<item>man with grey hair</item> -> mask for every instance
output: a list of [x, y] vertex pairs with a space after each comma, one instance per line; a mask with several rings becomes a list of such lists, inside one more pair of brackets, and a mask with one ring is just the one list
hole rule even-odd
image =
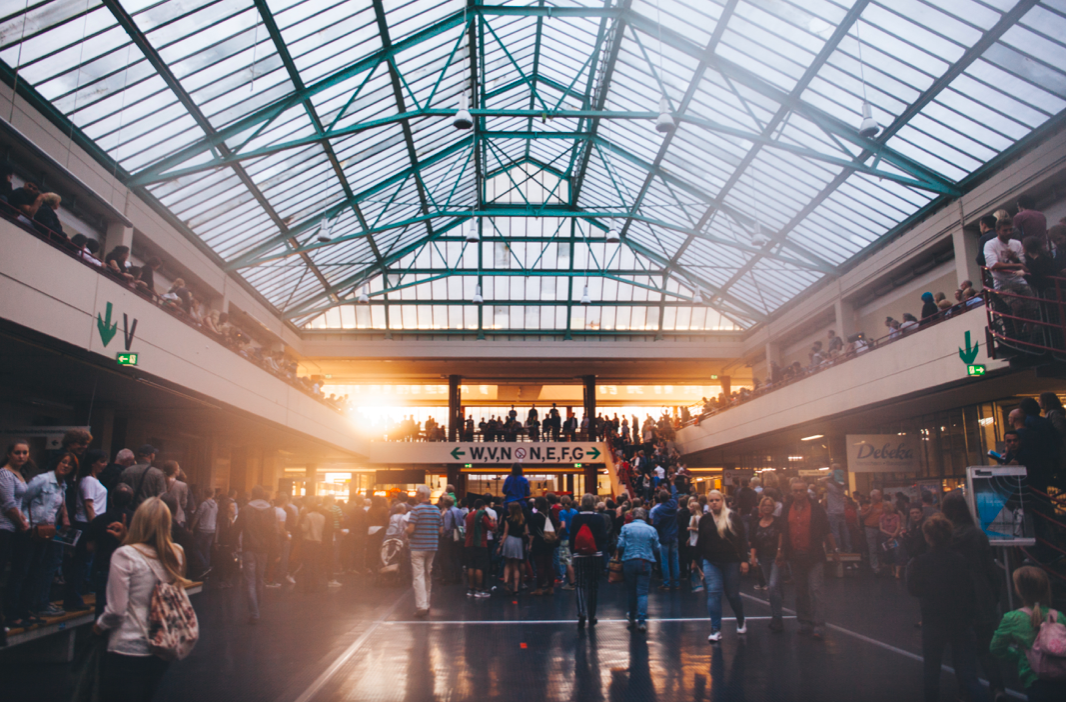
[[443, 524], [440, 510], [430, 503], [431, 491], [428, 485], [419, 485], [416, 489], [418, 503], [408, 515], [407, 530], [411, 552], [412, 577], [416, 606], [415, 617], [425, 617], [429, 614], [432, 579], [432, 566], [438, 547], [440, 537], [443, 532]]
[[617, 553], [621, 555], [628, 597], [628, 610], [629, 628], [642, 633], [647, 631], [646, 621], [648, 594], [653, 565], [658, 560], [660, 548], [658, 531], [647, 523], [647, 512], [639, 507], [632, 511], [633, 521], [622, 527], [618, 538]]
[[116, 455], [115, 460], [106, 467], [99, 477], [99, 481], [107, 489], [109, 493], [113, 491], [119, 482], [119, 478], [124, 470], [135, 464], [135, 456], [132, 450], [123, 447]]

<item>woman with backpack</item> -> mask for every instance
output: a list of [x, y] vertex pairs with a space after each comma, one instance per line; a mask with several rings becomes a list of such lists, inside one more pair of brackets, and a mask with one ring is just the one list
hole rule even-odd
[[552, 559], [553, 549], [559, 545], [558, 532], [559, 526], [554, 515], [548, 506], [546, 498], [538, 497], [534, 500], [535, 510], [529, 517], [530, 549], [536, 571], [537, 587], [529, 594], [534, 595], [554, 595], [554, 574]]
[[148, 635], [153, 595], [159, 583], [186, 586], [184, 550], [171, 541], [171, 517], [169, 509], [160, 499], [152, 497], [144, 501], [135, 513], [122, 546], [112, 555], [107, 590], [107, 607], [92, 629], [96, 635], [109, 635], [101, 685], [101, 698], [113, 702], [144, 702], [152, 699], [170, 662], [155, 654]]
[[1024, 566], [1014, 571], [1012, 580], [1016, 591], [1024, 604], [1023, 608], [1005, 614], [992, 638], [990, 650], [993, 655], [1016, 663], [1019, 679], [1025, 687], [1029, 702], [1046, 702], [1066, 700], [1066, 658], [1063, 654], [1066, 649], [1066, 616], [1050, 608], [1051, 590], [1049, 579], [1042, 569], [1030, 566]]
[[608, 547], [608, 537], [606, 523], [602, 516], [596, 512], [596, 496], [586, 493], [581, 499], [580, 512], [571, 518], [569, 528], [571, 539], [572, 563], [575, 575], [578, 612], [578, 627], [583, 628], [587, 620], [591, 627], [597, 624], [596, 616], [600, 573], [603, 569], [602, 562], [603, 554]]

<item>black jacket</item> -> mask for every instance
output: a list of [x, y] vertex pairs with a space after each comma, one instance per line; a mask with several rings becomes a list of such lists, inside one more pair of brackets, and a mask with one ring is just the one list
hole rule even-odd
[[[824, 550], [822, 546], [831, 530], [826, 512], [820, 505], [815, 502], [808, 500], [808, 508], [812, 510], [810, 520], [810, 542], [811, 553], [817, 556], [819, 560], [824, 560]], [[790, 529], [788, 519], [793, 502], [791, 500], [784, 508], [781, 516], [784, 554], [786, 558], [796, 557], [792, 550]]]
[[731, 528], [727, 530], [725, 536], [720, 536], [715, 522], [713, 513], [707, 512], [700, 520], [698, 527], [698, 538], [696, 548], [698, 556], [713, 563], [724, 563], [747, 562], [749, 553], [749, 548], [744, 525], [736, 511], [730, 513], [730, 520]]
[[948, 548], [938, 548], [911, 560], [907, 567], [906, 582], [908, 592], [919, 599], [923, 628], [955, 632], [964, 631], [973, 624], [976, 609], [972, 582], [964, 557]]
[[580, 512], [571, 519], [568, 526], [570, 545], [572, 553], [577, 534], [583, 524], [588, 526], [595, 540], [597, 550], [602, 552], [608, 548], [608, 534], [606, 526], [606, 522], [601, 514], [596, 512]]
[[986, 534], [971, 523], [956, 524], [948, 548], [962, 556], [965, 561], [974, 593], [977, 622], [987, 628], [996, 626], [999, 621], [998, 603], [1000, 598], [1000, 572], [995, 563], [992, 549]]

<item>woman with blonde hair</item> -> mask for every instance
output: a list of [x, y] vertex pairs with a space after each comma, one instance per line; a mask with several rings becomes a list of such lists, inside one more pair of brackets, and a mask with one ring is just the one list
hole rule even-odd
[[991, 641], [990, 652], [995, 656], [1008, 660], [1013, 660], [1017, 666], [1019, 680], [1024, 685], [1028, 700], [1036, 702], [1066, 699], [1066, 681], [1041, 679], [1031, 668], [1027, 653], [1031, 649], [1041, 627], [1046, 622], [1066, 622], [1062, 613], [1051, 608], [1052, 593], [1049, 579], [1042, 569], [1031, 566], [1023, 566], [1014, 571], [1012, 578], [1015, 590], [1021, 599], [1024, 607], [1004, 615]]
[[[101, 635], [110, 631], [103, 673], [101, 697], [112, 702], [143, 702], [152, 699], [169, 663], [151, 653], [148, 637], [148, 620], [152, 595], [158, 582], [186, 585], [185, 571], [186, 561], [183, 549], [171, 540], [171, 514], [166, 505], [157, 497], [146, 499], [136, 510], [122, 545], [112, 556], [107, 586], [107, 606], [93, 628], [94, 633]], [[121, 537], [121, 528], [116, 526], [107, 530], [114, 536]]]
[[749, 549], [744, 526], [738, 515], [726, 506], [724, 495], [718, 490], [712, 490], [707, 495], [708, 512], [699, 520], [696, 550], [701, 559], [707, 594], [707, 606], [712, 629], [707, 641], [714, 643], [721, 640], [722, 596], [724, 592], [736, 617], [738, 634], [746, 634], [747, 629], [739, 590], [740, 576], [748, 571]]

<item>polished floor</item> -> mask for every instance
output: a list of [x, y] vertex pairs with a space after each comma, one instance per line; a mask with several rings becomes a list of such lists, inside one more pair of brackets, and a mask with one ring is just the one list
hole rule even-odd
[[[861, 577], [827, 582], [830, 631], [822, 643], [798, 636], [794, 619], [786, 619], [786, 634], [775, 635], [767, 631], [769, 608], [750, 580], [744, 582], [744, 605], [750, 633], [738, 636], [727, 604], [723, 642], [708, 645], [704, 595], [689, 592], [651, 593], [648, 634], [632, 634], [626, 629], [623, 586], [602, 584], [598, 627], [581, 631], [574, 625], [574, 593], [557, 590], [551, 598], [497, 595], [485, 600], [469, 599], [458, 585], [435, 588], [431, 617], [415, 620], [410, 589], [381, 586], [350, 576], [341, 588], [313, 596], [285, 590], [269, 590], [260, 625], [248, 626], [239, 589], [209, 590], [195, 597], [203, 638], [190, 658], [171, 666], [157, 699], [161, 702], [263, 701], [268, 702], [409, 702], [507, 699], [516, 702], [558, 700], [662, 701], [683, 700], [825, 700], [920, 700], [921, 668], [917, 605], [898, 581]], [[0, 652], [0, 686], [4, 698], [26, 702], [67, 699], [72, 677], [69, 664], [42, 662], [39, 651]], [[954, 700], [955, 679], [946, 670], [942, 678], [943, 700]]]

